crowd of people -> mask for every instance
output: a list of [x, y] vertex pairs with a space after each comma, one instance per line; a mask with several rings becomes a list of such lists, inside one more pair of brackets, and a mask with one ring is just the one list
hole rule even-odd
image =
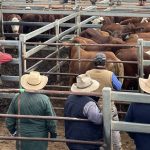
[[[81, 74], [76, 77], [76, 83], [73, 83], [70, 90], [73, 92], [81, 92], [88, 93], [92, 92], [100, 93], [100, 96], [92, 96], [72, 94], [67, 97], [64, 108], [64, 116], [67, 117], [79, 118], [84, 119], [88, 119], [88, 122], [81, 121], [77, 121], [65, 120], [65, 135], [66, 139], [76, 140], [93, 141], [103, 141], [103, 114], [102, 112], [103, 106], [101, 94], [104, 87], [109, 87], [113, 90], [120, 91], [122, 86], [122, 84], [114, 73], [106, 69], [106, 57], [104, 53], [98, 53], [93, 61], [95, 68], [88, 70], [85, 74]], [[55, 116], [56, 114], [53, 106], [49, 97], [43, 94], [35, 93], [39, 90], [43, 89], [46, 85], [48, 81], [48, 77], [43, 75], [36, 71], [32, 71], [28, 74], [24, 74], [21, 78], [20, 82], [22, 87], [28, 91], [34, 90], [35, 92], [26, 92], [20, 93], [15, 95], [11, 102], [7, 112], [9, 114], [31, 115], [40, 116]], [[56, 120], [42, 119], [28, 119], [6, 118], [6, 126], [12, 136], [30, 137], [47, 138], [57, 138], [57, 124]], [[129, 108], [125, 117], [125, 121], [130, 122], [146, 123], [149, 124], [150, 120], [148, 117], [149, 111], [149, 104], [142, 104], [132, 103]], [[47, 150], [48, 146], [48, 141], [33, 141], [23, 140], [16, 142], [16, 149], [27, 150]], [[136, 133], [128, 132], [129, 136], [134, 140], [137, 150], [148, 150], [150, 145], [150, 134], [142, 133]], [[67, 142], [68, 150], [101, 150], [105, 149], [103, 145], [75, 143]], [[112, 150], [122, 150], [121, 136], [119, 131], [112, 131]], [[139, 84], [142, 90], [146, 92], [146, 93], [150, 93], [150, 75], [148, 79], [139, 78]], [[112, 104], [112, 120], [119, 120], [117, 109], [113, 101]], [[13, 60], [12, 59], [9, 54], [5, 54], [2, 60], [1, 58], [1, 63]]]

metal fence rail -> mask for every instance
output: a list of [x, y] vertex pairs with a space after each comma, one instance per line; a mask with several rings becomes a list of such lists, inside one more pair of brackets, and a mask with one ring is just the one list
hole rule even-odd
[[110, 110], [111, 110], [111, 101], [117, 101], [132, 102], [141, 103], [145, 103], [149, 104], [150, 102], [150, 95], [146, 94], [126, 92], [115, 92], [110, 90], [112, 89], [108, 88], [104, 88], [102, 93], [103, 95], [103, 110], [104, 128], [104, 140], [106, 144], [107, 145], [106, 150], [110, 150], [111, 148], [112, 143], [111, 134], [113, 130], [116, 131], [122, 131], [137, 132], [150, 133], [150, 125], [146, 124], [134, 123], [125, 122], [121, 121], [112, 121], [111, 115], [111, 111], [107, 111]]
[[18, 76], [10, 75], [5, 75], [7, 74], [3, 75], [5, 74], [2, 75], [2, 80], [11, 81], [15, 81], [19, 82], [19, 80], [22, 75], [22, 61], [21, 56], [22, 58], [21, 42], [20, 41], [10, 40], [0, 40], [0, 45], [5, 47], [6, 46], [14, 47], [15, 46], [17, 48], [18, 52], [17, 58], [12, 58], [14, 59], [10, 62], [9, 63], [13, 65], [15, 64], [18, 65], [18, 69], [19, 73]]

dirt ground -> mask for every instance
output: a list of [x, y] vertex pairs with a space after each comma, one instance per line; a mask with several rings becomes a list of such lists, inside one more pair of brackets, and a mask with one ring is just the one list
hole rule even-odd
[[[126, 133], [121, 132], [122, 142], [122, 144], [123, 150], [135, 150], [135, 146], [134, 146], [133, 142]], [[0, 141], [0, 150], [15, 150], [15, 141], [1, 140]], [[65, 143], [59, 142], [49, 142], [49, 146], [48, 150], [68, 150], [68, 149]], [[5, 126], [4, 122], [0, 122], [0, 136], [10, 136], [8, 131]], [[64, 131], [63, 126], [59, 125], [58, 126], [58, 138], [64, 138]]]

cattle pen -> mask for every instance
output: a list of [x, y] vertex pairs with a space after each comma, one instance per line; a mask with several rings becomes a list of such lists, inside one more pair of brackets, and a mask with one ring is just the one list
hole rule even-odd
[[[125, 44], [99, 43], [95, 44], [85, 43], [80, 43], [72, 42], [74, 38], [79, 36], [82, 31], [88, 28], [95, 29], [101, 28], [102, 24], [91, 24], [92, 21], [100, 16], [103, 17], [136, 17], [149, 18], [150, 1], [147, 0], [145, 6], [139, 6], [137, 0], [111, 0], [97, 1], [95, 5], [91, 5], [91, 1], [77, 0], [72, 4], [70, 0], [66, 3], [62, 3], [62, 1], [44, 0], [43, 1], [37, 0], [30, 1], [24, 0], [1, 0], [0, 22], [1, 26], [1, 37], [0, 44], [2, 48], [2, 51], [9, 53], [13, 56], [13, 60], [9, 63], [2, 65], [1, 76], [3, 83], [0, 89], [0, 108], [2, 113], [0, 115], [1, 120], [0, 123], [0, 129], [7, 132], [0, 131], [0, 149], [5, 150], [11, 150], [15, 149], [15, 145], [14, 141], [19, 140], [19, 141], [26, 140], [49, 141], [54, 147], [49, 146], [49, 149], [54, 150], [60, 149], [67, 150], [65, 143], [66, 142], [92, 144], [103, 144], [106, 150], [111, 150], [111, 130], [128, 131], [144, 132], [149, 133], [149, 125], [141, 124], [132, 124], [121, 121], [111, 121], [111, 113], [108, 108], [111, 108], [111, 99], [116, 101], [121, 118], [126, 113], [122, 106], [126, 104], [128, 105], [132, 102], [139, 102], [148, 103], [149, 96], [145, 96], [139, 89], [139, 86], [135, 90], [133, 86], [129, 89], [124, 89], [120, 92], [115, 92], [105, 88], [102, 93], [97, 93], [93, 95], [99, 95], [104, 97], [104, 107], [103, 111], [104, 119], [104, 142], [98, 141], [93, 142], [91, 141], [73, 140], [64, 138], [64, 132], [63, 128], [64, 124], [64, 120], [87, 121], [87, 119], [63, 117], [64, 102], [69, 94], [90, 95], [93, 93], [73, 93], [69, 91], [70, 87], [70, 79], [81, 73], [83, 68], [82, 62], [93, 62], [93, 58], [83, 58], [81, 54], [81, 46], [87, 46], [110, 47], [136, 48], [137, 60], [129, 61], [131, 60], [121, 60], [120, 62], [113, 60], [107, 60], [107, 64], [118, 63], [137, 65], [137, 72], [134, 76], [126, 74], [122, 76], [119, 73], [117, 78], [127, 80], [132, 79], [136, 80], [140, 77], [144, 77], [144, 66], [150, 67], [150, 59], [144, 59], [143, 50], [150, 47], [150, 41], [141, 37], [134, 43]], [[34, 70], [38, 71], [42, 74], [48, 76], [49, 81], [44, 90], [39, 90], [38, 93], [43, 93], [49, 96], [53, 104], [56, 111], [57, 117], [43, 116], [11, 115], [6, 114], [6, 110], [12, 98], [16, 93], [20, 93], [25, 91], [20, 84], [20, 77], [24, 74]], [[20, 119], [22, 118], [38, 119], [49, 119], [58, 120], [58, 128], [62, 129], [58, 133], [58, 138], [55, 139], [51, 138], [40, 138], [18, 137], [13, 137], [5, 130], [4, 118], [8, 117]], [[60, 16], [52, 22], [48, 21], [33, 21], [28, 21], [22, 20], [18, 22], [14, 22], [9, 20], [5, 20], [4, 15], [18, 14], [22, 17], [27, 14], [42, 15], [40, 16], [49, 15]], [[6, 25], [12, 26], [13, 25], [18, 25], [23, 28], [30, 28], [34, 27], [33, 30], [27, 32], [23, 30], [19, 33], [15, 33], [5, 30]], [[77, 57], [73, 58], [70, 58], [70, 47], [75, 46], [77, 51]], [[77, 71], [69, 71], [70, 63], [77, 63]], [[123, 149], [134, 150], [134, 144], [127, 146], [125, 142]], [[12, 141], [11, 147], [7, 141]], [[38, 91], [27, 91], [35, 93]], [[64, 143], [61, 145], [57, 144], [59, 143]]]

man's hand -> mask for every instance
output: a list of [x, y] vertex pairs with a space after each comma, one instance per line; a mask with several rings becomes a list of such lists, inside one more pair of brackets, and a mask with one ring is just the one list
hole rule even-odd
[[13, 137], [17, 135], [17, 134], [16, 130], [13, 134], [10, 135], [13, 136]]
[[52, 135], [49, 137], [53, 138], [56, 138], [57, 136], [57, 134], [58, 133], [54, 132], [50, 134]]

